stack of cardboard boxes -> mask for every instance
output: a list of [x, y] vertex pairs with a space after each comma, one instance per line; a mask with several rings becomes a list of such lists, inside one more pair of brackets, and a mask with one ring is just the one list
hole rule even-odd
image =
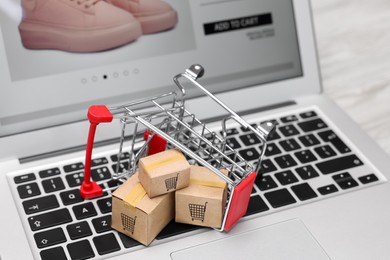
[[227, 192], [227, 184], [207, 168], [199, 166], [191, 166], [181, 152], [176, 149], [172, 149], [142, 158], [139, 162], [139, 172], [132, 176], [113, 193], [112, 204], [112, 227], [122, 233], [136, 240], [145, 245], [149, 245], [164, 227], [173, 219], [177, 222], [210, 227], [217, 228], [221, 227], [225, 207]]

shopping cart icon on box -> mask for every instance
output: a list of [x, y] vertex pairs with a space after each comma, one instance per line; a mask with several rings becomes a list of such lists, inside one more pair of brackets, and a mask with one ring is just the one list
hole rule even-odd
[[189, 204], [189, 209], [192, 220], [193, 221], [195, 220], [199, 220], [203, 222], [204, 220], [206, 209], [207, 203], [206, 201], [204, 205], [198, 204]]
[[122, 213], [121, 212], [121, 217], [123, 229], [131, 233], [132, 235], [134, 232], [136, 220], [136, 215], [134, 218]]
[[[110, 122], [114, 119], [118, 119], [121, 126], [119, 145], [118, 158], [122, 158], [124, 152], [129, 154], [126, 164], [128, 169], [121, 169], [122, 161], [118, 160], [116, 170], [109, 179], [122, 183], [137, 171], [139, 159], [144, 156], [149, 155], [169, 149], [177, 148], [183, 152], [191, 164], [205, 166], [227, 183], [227, 199], [222, 223], [220, 231], [229, 231], [242, 216], [246, 213], [253, 185], [261, 166], [261, 162], [266, 150], [268, 138], [276, 128], [273, 122], [267, 122], [254, 126], [247, 122], [196, 81], [205, 73], [203, 67], [199, 65], [193, 65], [183, 73], [172, 78], [179, 90], [156, 96], [151, 98], [113, 107], [107, 107], [103, 105], [91, 106], [88, 112], [88, 117], [90, 124], [85, 160], [85, 170], [84, 181], [80, 188], [80, 193], [83, 198], [94, 198], [103, 194], [103, 190], [100, 186], [104, 181], [97, 183], [91, 180], [91, 160], [94, 138], [97, 125]], [[190, 86], [200, 90], [227, 112], [227, 116], [221, 120], [222, 131], [214, 132], [186, 108], [186, 90], [184, 86]], [[259, 139], [262, 150], [255, 167], [245, 159], [227, 143], [227, 126], [230, 122], [250, 131]], [[222, 170], [227, 171], [227, 175], [223, 174]]]
[[172, 189], [176, 189], [179, 173], [178, 172], [177, 176], [169, 178], [165, 180], [165, 184], [167, 191], [171, 190]]

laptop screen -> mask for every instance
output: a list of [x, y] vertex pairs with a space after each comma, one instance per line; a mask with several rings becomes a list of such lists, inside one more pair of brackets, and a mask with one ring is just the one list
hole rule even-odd
[[[284, 0], [194, 0], [190, 1], [172, 0], [159, 0], [153, 1], [137, 0], [0, 0], [0, 136], [83, 120], [86, 118], [86, 111], [91, 104], [120, 104], [174, 90], [172, 77], [195, 63], [201, 64], [207, 71], [203, 80], [209, 90], [215, 93], [302, 76], [302, 69], [294, 19], [293, 2]], [[189, 90], [189, 96], [196, 95]]]

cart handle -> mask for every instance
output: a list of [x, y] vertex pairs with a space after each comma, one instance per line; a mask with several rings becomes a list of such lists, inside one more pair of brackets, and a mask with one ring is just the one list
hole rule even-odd
[[80, 188], [80, 195], [84, 198], [92, 198], [100, 196], [104, 193], [102, 189], [95, 181], [91, 181], [91, 167], [92, 153], [94, 141], [95, 134], [98, 123], [112, 122], [113, 116], [107, 107], [103, 105], [98, 105], [96, 106], [91, 106], [88, 111], [88, 117], [90, 124], [88, 138], [86, 147], [86, 151], [84, 171], [84, 179], [82, 184]]
[[180, 74], [174, 77], [174, 81], [176, 85], [180, 88], [182, 87], [179, 81], [179, 77], [185, 77], [193, 84], [211, 98], [231, 115], [232, 120], [233, 119], [246, 129], [250, 130], [264, 141], [265, 141], [274, 128], [274, 124], [271, 122], [267, 122], [259, 127], [255, 128], [252, 126], [236, 113], [200, 84], [196, 80], [204, 75], [204, 69], [200, 64], [195, 64], [186, 69], [185, 73]]

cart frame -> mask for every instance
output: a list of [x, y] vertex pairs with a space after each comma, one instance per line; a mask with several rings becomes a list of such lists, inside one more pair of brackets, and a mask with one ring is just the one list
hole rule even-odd
[[[83, 198], [91, 198], [99, 196], [103, 193], [102, 188], [90, 178], [91, 161], [94, 137], [98, 123], [110, 122], [115, 118], [119, 119], [121, 124], [121, 133], [118, 158], [122, 157], [125, 138], [125, 134], [128, 127], [132, 129], [130, 149], [129, 168], [119, 173], [120, 162], [118, 159], [116, 172], [111, 178], [123, 182], [137, 171], [138, 162], [141, 157], [165, 150], [167, 148], [178, 148], [185, 154], [192, 164], [197, 164], [206, 167], [226, 182], [228, 189], [228, 198], [220, 231], [229, 231], [246, 212], [254, 182], [261, 167], [261, 163], [266, 151], [267, 140], [275, 128], [274, 122], [264, 122], [258, 126], [252, 126], [196, 81], [203, 76], [204, 70], [202, 66], [196, 64], [187, 69], [184, 73], [177, 75], [173, 79], [179, 91], [166, 93], [149, 99], [142, 100], [119, 106], [112, 107], [100, 106], [90, 106], [88, 113], [88, 118], [90, 122], [90, 127], [86, 151], [84, 181], [80, 188], [80, 193]], [[212, 131], [193, 114], [188, 111], [185, 106], [186, 84], [196, 87], [213, 100], [229, 114], [222, 121], [222, 134], [220, 135]], [[262, 150], [256, 168], [240, 156], [238, 152], [231, 148], [226, 142], [227, 137], [226, 126], [231, 119], [257, 136], [262, 143]], [[137, 142], [142, 144], [138, 151], [134, 149]], [[228, 170], [228, 176], [221, 172], [222, 169]], [[142, 143], [139, 137], [143, 132], [143, 138]]]

